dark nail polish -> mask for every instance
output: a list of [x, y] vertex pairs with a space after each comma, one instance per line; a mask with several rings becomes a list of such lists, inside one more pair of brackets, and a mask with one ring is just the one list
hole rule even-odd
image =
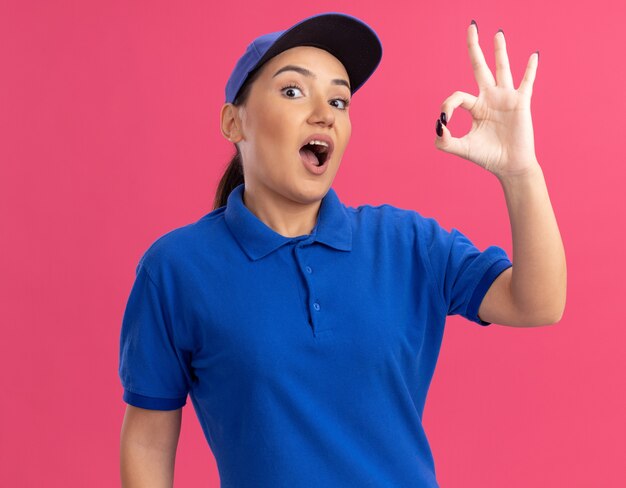
[[536, 52], [538, 56], [539, 59], [539, 50], [536, 51]]
[[443, 124], [447, 126], [447, 117], [445, 112], [441, 112], [440, 118]]
[[441, 137], [443, 134], [442, 124], [441, 119], [437, 119], [436, 128], [436, 132], [439, 137]]
[[502, 29], [498, 29], [497, 33], [498, 32], [502, 32], [504, 36], [504, 33]]
[[472, 25], [473, 23], [476, 27], [478, 33], [478, 31], [477, 22], [476, 24], [475, 20], [472, 19], [471, 22]]

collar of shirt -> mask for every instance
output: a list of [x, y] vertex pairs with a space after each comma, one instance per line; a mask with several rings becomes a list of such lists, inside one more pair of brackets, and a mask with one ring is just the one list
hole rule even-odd
[[[253, 260], [260, 259], [285, 244], [301, 237], [286, 237], [276, 232], [264, 223], [245, 206], [243, 200], [244, 182], [233, 189], [228, 198], [225, 213], [225, 221], [230, 230], [247, 255]], [[329, 188], [321, 203], [317, 222], [310, 235], [313, 241], [321, 242], [339, 250], [350, 251], [352, 247], [352, 230], [348, 216], [344, 207], [333, 188]]]

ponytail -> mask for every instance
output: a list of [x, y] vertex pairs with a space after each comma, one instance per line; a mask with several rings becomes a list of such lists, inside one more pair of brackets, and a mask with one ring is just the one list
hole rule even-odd
[[[243, 162], [239, 148], [235, 143], [236, 151], [228, 165], [218, 185], [215, 196], [213, 206], [213, 210], [226, 205], [228, 197], [233, 189], [244, 182]], [[239, 93], [232, 103], [236, 106], [244, 105], [246, 103], [252, 84], [257, 78], [262, 70], [258, 67], [249, 74], [247, 79], [240, 89]]]
[[228, 197], [234, 188], [243, 183], [244, 183], [244, 179], [241, 155], [239, 149], [235, 144], [236, 152], [229, 163], [229, 164], [218, 185], [213, 206], [213, 210], [225, 205], [226, 205]]

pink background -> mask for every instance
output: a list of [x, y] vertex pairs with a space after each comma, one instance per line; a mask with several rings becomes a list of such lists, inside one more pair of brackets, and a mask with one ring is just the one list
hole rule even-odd
[[[139, 257], [157, 236], [210, 212], [215, 188], [233, 148], [218, 131], [224, 84], [235, 62], [253, 36], [287, 27], [304, 17], [327, 10], [359, 16], [377, 30], [385, 50], [380, 68], [352, 101], [353, 136], [333, 186], [346, 205], [389, 203], [437, 218], [444, 227], [462, 229], [481, 250], [494, 243], [513, 255], [510, 229], [503, 191], [494, 176], [470, 162], [436, 150], [434, 128], [441, 102], [456, 89], [478, 94], [466, 47], [466, 27], [474, 17], [487, 62], [494, 71], [493, 37], [499, 27], [505, 31], [515, 86], [519, 84], [531, 52], [541, 50], [532, 103], [535, 142], [565, 246], [568, 266], [568, 300], [563, 320], [552, 326], [525, 330], [495, 325], [485, 329], [458, 316], [450, 316], [424, 416], [441, 487], [626, 487], [626, 354], [626, 322], [620, 308], [624, 303], [625, 173], [624, 140], [626, 15], [622, 1], [567, 2], [532, 0], [521, 2], [484, 1], [406, 2], [321, 1], [316, 3], [239, 1], [234, 7], [210, 1], [3, 1], [0, 5], [0, 316], [2, 335], [0, 342], [0, 487], [110, 487], [119, 485], [119, 433], [125, 406], [117, 373], [119, 328]], [[217, 469], [190, 402], [185, 408], [176, 469], [176, 486], [219, 486]], [[459, 137], [470, 128], [470, 115], [459, 108], [448, 126]]]

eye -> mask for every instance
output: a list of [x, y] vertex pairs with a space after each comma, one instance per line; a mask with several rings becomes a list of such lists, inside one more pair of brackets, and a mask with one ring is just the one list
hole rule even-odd
[[338, 98], [333, 100], [333, 101], [337, 101], [343, 104], [342, 106], [336, 107], [338, 108], [345, 111], [350, 104], [350, 100], [345, 98]]
[[[288, 92], [292, 92], [296, 90], [302, 92], [302, 90], [299, 86], [294, 84], [291, 84], [282, 88], [281, 87], [281, 92], [286, 90]], [[295, 97], [289, 96], [287, 97], [289, 98], [293, 98]]]
[[[342, 110], [346, 110], [350, 104], [350, 100], [346, 98], [337, 98], [332, 100], [332, 102], [339, 102], [339, 106], [333, 104], [333, 106]], [[281, 88], [281, 92], [283, 92], [286, 94], [291, 92], [298, 91], [303, 92], [302, 88], [295, 84], [290, 84]], [[297, 98], [290, 95], [286, 95], [290, 98]]]

